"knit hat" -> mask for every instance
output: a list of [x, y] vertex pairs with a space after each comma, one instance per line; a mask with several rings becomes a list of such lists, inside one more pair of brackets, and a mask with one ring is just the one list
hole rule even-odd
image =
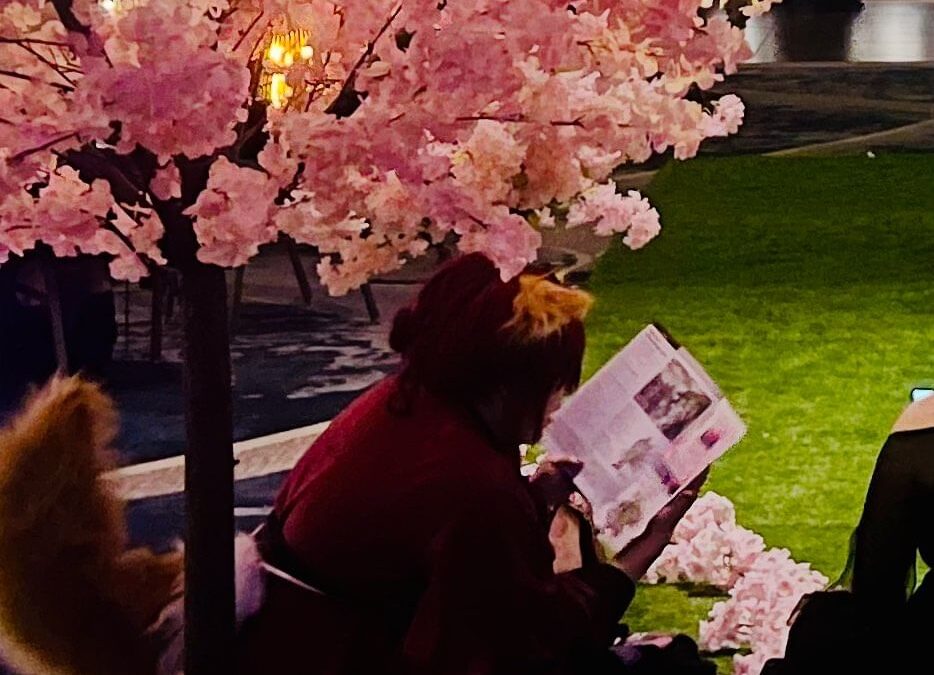
[[425, 285], [413, 305], [400, 311], [395, 319], [389, 344], [403, 356], [402, 380], [410, 385], [422, 386], [439, 395], [468, 404], [503, 388], [542, 418], [548, 399], [556, 390], [575, 390], [579, 383], [585, 342], [583, 320], [592, 303], [592, 297], [583, 291], [563, 286], [541, 275], [528, 273], [504, 282], [494, 264], [481, 254], [469, 254], [453, 260], [440, 269]]

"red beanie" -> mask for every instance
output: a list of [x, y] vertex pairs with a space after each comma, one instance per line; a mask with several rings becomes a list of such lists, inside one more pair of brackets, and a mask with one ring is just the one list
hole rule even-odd
[[469, 404], [503, 388], [512, 395], [525, 401], [532, 411], [543, 416], [548, 399], [557, 390], [574, 390], [579, 384], [585, 340], [582, 319], [590, 303], [590, 296], [578, 290], [568, 289], [537, 276], [526, 275], [504, 282], [494, 264], [481, 254], [469, 254], [449, 262], [429, 280], [412, 306], [400, 311], [395, 319], [390, 338], [391, 347], [403, 355], [403, 381], [410, 386], [420, 386], [447, 398]]

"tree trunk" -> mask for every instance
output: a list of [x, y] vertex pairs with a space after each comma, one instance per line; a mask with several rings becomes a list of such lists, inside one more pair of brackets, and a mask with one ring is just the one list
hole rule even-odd
[[183, 376], [186, 405], [187, 444], [185, 482], [187, 525], [186, 537], [185, 658], [185, 675], [210, 675], [234, 672], [235, 615], [232, 422], [231, 379], [225, 276], [223, 269], [191, 259], [181, 266], [185, 347]]
[[40, 264], [52, 332], [57, 368], [60, 373], [69, 373], [69, 366], [64, 324], [64, 313], [54, 258], [50, 252], [40, 260]]
[[149, 360], [153, 362], [159, 361], [162, 357], [163, 335], [163, 304], [165, 300], [164, 295], [163, 271], [160, 267], [151, 272], [151, 302]]

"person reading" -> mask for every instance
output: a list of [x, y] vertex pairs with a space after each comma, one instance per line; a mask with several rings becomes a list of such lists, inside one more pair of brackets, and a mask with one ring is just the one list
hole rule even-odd
[[694, 500], [703, 477], [665, 508], [639, 537], [609, 563], [600, 563], [592, 550], [578, 555], [583, 566], [557, 574], [554, 570], [555, 551], [549, 544], [549, 509], [520, 474], [520, 444], [537, 442], [552, 410], [579, 384], [585, 341], [583, 319], [592, 302], [589, 294], [528, 273], [505, 283], [490, 260], [476, 253], [450, 262], [426, 284], [413, 306], [398, 313], [393, 326], [390, 343], [402, 356], [402, 368], [357, 399], [308, 450], [285, 481], [269, 521], [259, 535], [264, 558], [308, 588], [270, 576], [264, 608], [242, 628], [240, 642], [241, 673], [436, 673], [445, 675], [602, 672], [623, 667], [608, 651], [639, 579], [669, 541], [675, 525]]

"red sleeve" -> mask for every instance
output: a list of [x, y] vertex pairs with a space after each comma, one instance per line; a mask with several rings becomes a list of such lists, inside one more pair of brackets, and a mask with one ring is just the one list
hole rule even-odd
[[483, 505], [465, 512], [437, 534], [429, 558], [429, 585], [419, 604], [405, 641], [405, 658], [408, 672], [453, 674], [520, 673], [559, 668], [573, 660], [576, 654], [609, 648], [619, 620], [634, 596], [634, 584], [624, 573], [608, 565], [595, 565], [567, 574], [553, 574], [547, 539], [520, 499], [511, 495], [484, 500]]

